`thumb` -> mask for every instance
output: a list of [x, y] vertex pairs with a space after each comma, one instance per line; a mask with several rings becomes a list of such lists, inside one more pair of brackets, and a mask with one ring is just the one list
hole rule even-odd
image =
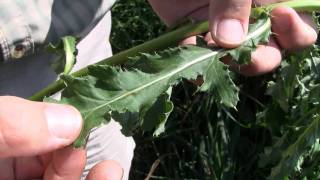
[[209, 14], [210, 29], [213, 39], [217, 44], [226, 48], [233, 48], [239, 46], [245, 39], [246, 35], [248, 31], [249, 18], [251, 9], [252, 0], [211, 0], [210, 5], [210, 16]]
[[0, 96], [0, 158], [6, 157], [39, 155], [69, 145], [76, 139], [80, 132], [82, 125], [82, 121], [80, 113], [74, 108], [70, 106], [47, 103], [34, 102], [15, 97], [7, 96]]
[[107, 160], [103, 161], [94, 166], [90, 171], [87, 177], [86, 176], [86, 180], [94, 180], [98, 179], [113, 180], [119, 180], [123, 179], [123, 170], [118, 162], [117, 162], [113, 160]]

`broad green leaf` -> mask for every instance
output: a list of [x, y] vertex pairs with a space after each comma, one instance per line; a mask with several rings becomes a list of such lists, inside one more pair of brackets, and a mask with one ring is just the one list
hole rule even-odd
[[135, 131], [137, 131], [137, 128], [140, 127], [140, 122], [141, 120], [138, 112], [135, 112], [135, 113], [127, 111], [127, 112], [122, 113], [116, 112], [112, 112], [112, 118], [114, 119], [121, 124], [122, 127], [121, 132], [126, 136], [132, 136]]
[[112, 114], [112, 118], [113, 118], [122, 125], [122, 133], [127, 136], [131, 136], [137, 131], [139, 131], [139, 128], [144, 130], [145, 131], [152, 131], [154, 132], [154, 136], [158, 136], [165, 131], [165, 124], [167, 120], [169, 115], [172, 111], [173, 110], [173, 106], [172, 102], [168, 99], [169, 95], [165, 93], [165, 94], [161, 95], [157, 100], [150, 108], [146, 113], [141, 112], [139, 113], [137, 112], [133, 113], [128, 111], [124, 113], [114, 112]]
[[89, 134], [91, 129], [97, 127], [110, 121], [109, 107], [105, 107], [97, 108], [100, 104], [101, 105], [102, 98], [98, 92], [99, 91], [92, 82], [96, 82], [98, 80], [95, 78], [90, 76], [85, 78], [77, 79], [79, 78], [73, 78], [70, 76], [66, 75], [61, 77], [65, 82], [68, 86], [62, 93], [61, 103], [73, 105], [75, 107], [80, 111], [84, 120], [85, 121], [81, 132], [79, 137], [74, 143], [74, 147], [80, 147], [85, 145]]
[[[127, 113], [132, 114], [139, 113], [138, 120], [134, 120], [138, 124], [142, 124], [145, 113], [149, 111], [160, 95], [167, 91], [169, 87], [176, 84], [183, 78], [194, 79], [205, 71], [212, 61], [208, 61], [218, 53], [208, 49], [191, 46], [164, 51], [154, 56], [144, 56], [129, 67], [129, 70], [123, 70], [118, 67], [104, 66], [89, 66], [89, 76], [78, 78], [74, 78], [70, 76], [62, 76], [62, 78], [68, 86], [62, 93], [62, 102], [73, 105], [80, 110], [85, 121], [85, 127], [95, 125], [99, 125], [105, 122], [104, 118], [108, 112]], [[88, 135], [89, 131], [83, 131], [81, 139], [74, 144], [77, 145], [79, 141], [83, 142], [84, 137]], [[161, 122], [159, 124], [154, 123], [155, 128], [160, 126]], [[152, 127], [145, 126], [148, 130]], [[129, 125], [123, 123], [124, 127]], [[145, 61], [149, 63], [144, 64]]]
[[[60, 77], [64, 80], [67, 87], [62, 93], [62, 97], [61, 102], [75, 106], [81, 113], [85, 122], [83, 130], [80, 137], [74, 144], [76, 147], [83, 146], [92, 128], [96, 127], [109, 121], [111, 116], [122, 125], [124, 134], [131, 135], [137, 128], [143, 131], [154, 130], [154, 135], [158, 135], [165, 130], [165, 123], [174, 105], [168, 100], [169, 96], [165, 92], [170, 88], [178, 83], [183, 79], [196, 79], [199, 75], [203, 75], [205, 81], [200, 90], [214, 94], [218, 102], [229, 107], [235, 108], [238, 101], [238, 90], [230, 78], [227, 66], [222, 64], [219, 59], [227, 54], [227, 51], [223, 49], [213, 50], [195, 46], [186, 46], [182, 47], [168, 49], [153, 55], [145, 54], [134, 58], [122, 67], [114, 67], [106, 65], [93, 65], [88, 67], [88, 75], [81, 77], [74, 77], [67, 75]], [[270, 27], [266, 20], [263, 28], [250, 31], [247, 41], [252, 41], [257, 42], [263, 39], [259, 36], [270, 30], [265, 26]], [[241, 48], [237, 51], [242, 51]]]
[[238, 95], [239, 91], [235, 84], [233, 82], [229, 74], [228, 66], [220, 62], [218, 58], [214, 58], [209, 66], [203, 76], [204, 80], [204, 82], [200, 89], [202, 91], [210, 93], [214, 95], [215, 96], [215, 100], [222, 104], [224, 104], [229, 107], [236, 109], [235, 105], [236, 105], [239, 100], [239, 99]]
[[153, 134], [154, 136], [158, 136], [164, 132], [165, 130], [165, 125], [170, 114], [173, 110], [174, 104], [169, 100], [170, 96], [166, 93], [161, 96], [158, 99], [154, 104], [147, 112], [144, 117], [142, 128], [145, 130], [150, 131], [154, 129], [154, 133]]

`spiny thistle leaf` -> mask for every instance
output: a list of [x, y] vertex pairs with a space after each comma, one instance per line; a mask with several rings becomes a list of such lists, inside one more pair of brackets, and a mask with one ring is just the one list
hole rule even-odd
[[[112, 114], [112, 118], [119, 122], [122, 126], [122, 133], [127, 136], [130, 136], [141, 127], [142, 127], [143, 130], [148, 131], [154, 131], [154, 136], [158, 136], [165, 131], [165, 124], [169, 116], [173, 109], [173, 103], [169, 100], [169, 96], [166, 92], [164, 94], [160, 96], [150, 109], [143, 115], [142, 116], [143, 112], [137, 113], [128, 112], [128, 111], [124, 113], [114, 112]], [[142, 119], [140, 118], [143, 117]]]
[[271, 175], [267, 178], [270, 179], [282, 179], [289, 174], [296, 168], [296, 169], [300, 169], [301, 162], [301, 157], [307, 152], [308, 148], [310, 148], [315, 145], [318, 141], [320, 137], [320, 119], [318, 115], [316, 115], [313, 119], [312, 123], [306, 128], [305, 129], [294, 143], [287, 148], [282, 154], [283, 154], [281, 160], [272, 170]]
[[203, 76], [204, 80], [204, 82], [200, 89], [201, 91], [206, 92], [207, 92], [214, 95], [216, 101], [229, 107], [236, 109], [235, 105], [236, 105], [239, 100], [239, 99], [238, 95], [239, 91], [235, 84], [233, 82], [230, 76], [230, 73], [228, 69], [228, 66], [219, 61], [218, 57], [214, 59], [213, 59], [211, 64], [208, 67], [206, 71]]
[[[305, 170], [304, 164], [310, 164], [310, 160], [317, 150], [319, 143], [320, 136], [319, 125], [320, 98], [319, 94], [320, 90], [320, 85], [318, 72], [319, 64], [319, 49], [316, 45], [297, 53], [293, 53], [286, 59], [286, 63], [282, 63], [281, 70], [277, 79], [269, 88], [268, 93], [272, 98], [272, 102], [264, 113], [265, 115], [264, 119], [271, 132], [277, 130], [275, 134], [282, 134], [282, 136], [272, 138], [277, 139], [265, 154], [261, 155], [259, 164], [262, 168], [272, 164], [272, 170], [269, 179], [283, 179], [286, 177], [294, 177], [294, 173]], [[277, 121], [282, 124], [274, 127], [270, 125]], [[272, 107], [279, 107], [275, 109], [282, 111], [282, 115]], [[268, 114], [276, 114], [279, 116], [268, 116]]]
[[283, 111], [288, 112], [289, 110], [289, 100], [292, 98], [294, 91], [298, 84], [297, 77], [299, 74], [300, 68], [300, 64], [301, 63], [297, 62], [301, 60], [297, 60], [293, 62], [289, 65], [285, 60], [282, 64], [282, 69], [281, 74], [278, 79], [276, 83], [272, 82], [269, 82], [269, 87], [267, 93], [267, 94], [272, 96], [278, 103], [282, 109]]
[[153, 134], [154, 136], [158, 136], [161, 134], [165, 131], [165, 125], [170, 114], [173, 110], [174, 104], [169, 100], [171, 93], [172, 92], [166, 93], [160, 96], [153, 106], [149, 109], [145, 115], [143, 120], [142, 127], [144, 130], [149, 131], [153, 130], [154, 127], [155, 129]]
[[[210, 59], [218, 53], [210, 50], [193, 46], [179, 48], [168, 50], [154, 56], [142, 56], [141, 61], [139, 60], [127, 70], [120, 69], [119, 67], [113, 67], [105, 65], [97, 65], [89, 67], [89, 75], [81, 78], [74, 78], [70, 76], [62, 76], [62, 78], [68, 86], [62, 93], [62, 102], [73, 105], [81, 112], [85, 122], [85, 128], [87, 125], [86, 123], [97, 125], [104, 123], [105, 114], [111, 112], [115, 112], [120, 114], [113, 116], [117, 120], [127, 129], [132, 129], [124, 126], [128, 126], [128, 122], [122, 121], [126, 117], [137, 123], [130, 123], [132, 127], [138, 125], [142, 124], [144, 117], [153, 105], [157, 105], [156, 101], [160, 95], [167, 91], [169, 87], [178, 83], [182, 78], [193, 79], [204, 72], [211, 63]], [[75, 146], [82, 146], [83, 138], [90, 133], [84, 129], [81, 134], [81, 139], [75, 142]], [[141, 126], [149, 129], [154, 129], [159, 126], [159, 122], [155, 123], [149, 122], [150, 126]], [[148, 63], [140, 67], [139, 64], [143, 62], [148, 59]], [[132, 120], [132, 116], [136, 116], [135, 120]], [[127, 113], [125, 116], [121, 116], [122, 113]], [[158, 117], [152, 120], [157, 121]], [[137, 69], [132, 68], [137, 66]], [[155, 127], [150, 127], [151, 124]]]
[[[219, 103], [229, 107], [235, 108], [238, 101], [238, 89], [231, 80], [227, 66], [220, 62], [219, 59], [227, 54], [227, 50], [222, 49], [212, 50], [195, 46], [186, 46], [184, 47], [172, 48], [153, 55], [145, 54], [134, 58], [122, 68], [105, 65], [93, 65], [88, 67], [88, 75], [81, 77], [73, 77], [65, 74], [60, 78], [64, 80], [67, 87], [62, 93], [61, 103], [69, 104], [75, 106], [81, 113], [85, 122], [84, 127], [79, 138], [73, 143], [76, 148], [84, 145], [91, 129], [108, 122], [111, 116], [123, 126], [122, 132], [127, 135], [131, 135], [137, 129], [145, 131], [154, 130], [154, 135], [158, 135], [164, 131], [165, 123], [173, 107], [172, 103], [168, 100], [169, 96], [166, 92], [170, 88], [178, 83], [183, 79], [196, 79], [199, 75], [203, 75], [204, 79], [204, 85], [199, 89], [213, 94]], [[257, 43], [266, 39], [265, 34], [270, 31], [269, 18], [265, 18], [265, 25], [257, 21], [262, 27], [252, 26], [256, 30], [250, 30], [248, 41]], [[244, 51], [242, 47], [233, 50], [239, 54]]]

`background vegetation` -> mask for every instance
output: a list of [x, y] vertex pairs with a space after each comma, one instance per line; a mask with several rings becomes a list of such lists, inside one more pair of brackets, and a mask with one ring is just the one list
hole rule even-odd
[[[135, 136], [137, 144], [130, 177], [132, 179], [248, 179], [284, 179], [320, 179], [320, 157], [318, 104], [320, 100], [319, 75], [320, 69], [318, 65], [319, 60], [305, 54], [301, 58], [289, 57], [275, 73], [249, 78], [234, 74], [234, 80], [240, 88], [240, 102], [237, 107], [237, 111], [225, 107], [216, 103], [212, 95], [195, 93], [196, 87], [186, 81], [174, 89], [172, 98], [176, 106], [167, 124], [167, 132], [155, 140], [149, 133], [141, 133]], [[113, 27], [111, 42], [115, 53], [126, 49], [156, 37], [165, 32], [165, 27], [153, 12], [145, 0], [119, 0], [112, 10], [113, 16]], [[302, 59], [306, 61], [296, 61]]]

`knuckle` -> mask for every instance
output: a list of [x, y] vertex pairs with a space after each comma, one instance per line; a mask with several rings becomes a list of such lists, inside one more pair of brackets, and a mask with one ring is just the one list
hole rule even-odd
[[2, 156], [6, 153], [11, 153], [10, 151], [14, 150], [19, 147], [23, 147], [29, 143], [26, 139], [26, 129], [24, 128], [25, 124], [24, 122], [20, 121], [22, 118], [23, 114], [23, 110], [18, 108], [19, 104], [19, 98], [7, 96], [0, 96], [0, 150], [1, 154], [0, 156]]
[[24, 137], [20, 130], [22, 128], [2, 127], [0, 129], [0, 151], [2, 155], [0, 156], [2, 156], [9, 153], [9, 154], [17, 148], [26, 146], [28, 143]]

